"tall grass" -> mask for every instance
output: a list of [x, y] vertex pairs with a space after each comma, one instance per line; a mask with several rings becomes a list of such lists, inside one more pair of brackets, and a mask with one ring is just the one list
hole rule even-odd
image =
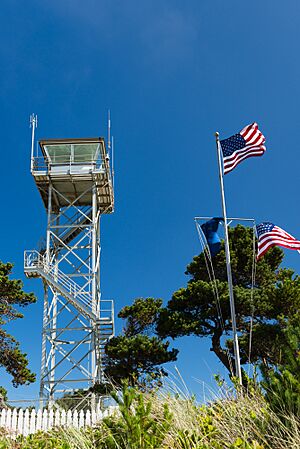
[[[121, 391], [115, 393], [115, 398], [119, 405], [119, 412], [114, 416], [105, 419], [94, 428], [81, 430], [71, 429], [54, 430], [47, 434], [31, 437], [31, 444], [26, 438], [16, 443], [10, 442], [0, 445], [0, 449], [13, 448], [93, 449], [227, 449], [300, 449], [300, 421], [298, 417], [291, 414], [279, 415], [270, 409], [259, 391], [249, 393], [237, 394], [231, 391], [220, 394], [205, 405], [198, 405], [193, 398], [185, 391], [174, 390], [174, 386], [170, 386], [156, 392], [143, 393], [135, 389], [125, 388]], [[36, 442], [39, 437], [40, 443]]]
[[[206, 405], [197, 405], [194, 399], [186, 394], [170, 389], [152, 393], [144, 394], [134, 390], [132, 403], [125, 405], [120, 396], [120, 414], [106, 420], [95, 430], [97, 437], [93, 447], [104, 449], [227, 449], [300, 449], [300, 422], [299, 417], [292, 415], [279, 416], [270, 409], [260, 392], [245, 393], [237, 395], [233, 392], [226, 392]], [[90, 436], [81, 432], [80, 443], [77, 437], [77, 431], [71, 435], [69, 431], [65, 436], [73, 448], [84, 449], [89, 447]], [[144, 431], [157, 436], [161, 434], [154, 442], [150, 438], [148, 442], [141, 440], [141, 435]], [[141, 414], [139, 410], [141, 405], [141, 396], [148, 413]]]

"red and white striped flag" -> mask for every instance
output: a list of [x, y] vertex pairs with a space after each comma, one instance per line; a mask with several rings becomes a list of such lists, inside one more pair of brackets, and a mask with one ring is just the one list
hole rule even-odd
[[258, 249], [257, 260], [263, 256], [267, 251], [270, 247], [277, 246], [281, 246], [289, 249], [296, 250], [300, 251], [300, 241], [295, 239], [295, 238], [279, 227], [269, 222], [264, 222], [256, 226], [258, 237]]
[[220, 143], [223, 155], [223, 159], [224, 175], [232, 170], [241, 162], [250, 157], [259, 156], [263, 155], [266, 150], [265, 144], [265, 136], [259, 131], [257, 123], [252, 123], [241, 130], [240, 133], [234, 135], [226, 139], [220, 141]]

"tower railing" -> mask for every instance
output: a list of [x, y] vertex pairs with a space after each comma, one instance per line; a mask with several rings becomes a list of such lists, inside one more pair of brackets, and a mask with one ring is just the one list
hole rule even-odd
[[[100, 321], [113, 322], [113, 300], [100, 300], [100, 308], [99, 315], [95, 315], [92, 310], [92, 299], [91, 292], [85, 291], [72, 279], [60, 270], [57, 265], [47, 262], [46, 255], [41, 254], [36, 250], [26, 250], [24, 253], [24, 270], [27, 275], [32, 275], [44, 277], [54, 285], [66, 299], [70, 300], [80, 311], [85, 311], [89, 317], [98, 322]], [[105, 308], [103, 307], [105, 303]]]
[[56, 159], [54, 163], [51, 159], [44, 156], [37, 156], [32, 158], [32, 171], [37, 172], [41, 171], [42, 172], [51, 170], [51, 167], [64, 167], [68, 166], [70, 170], [77, 167], [83, 166], [88, 167], [93, 171], [103, 171], [103, 174], [106, 170], [105, 163], [101, 157], [93, 160], [74, 160], [73, 156], [67, 155], [61, 156], [61, 161]]

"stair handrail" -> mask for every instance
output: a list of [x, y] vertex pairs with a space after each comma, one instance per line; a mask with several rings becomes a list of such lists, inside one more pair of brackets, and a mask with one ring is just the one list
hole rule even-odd
[[81, 292], [82, 287], [75, 282], [75, 281], [71, 279], [57, 267], [57, 265], [49, 263], [46, 259], [46, 255], [42, 255], [36, 250], [24, 251], [24, 269], [37, 269], [41, 270], [46, 274], [52, 277], [55, 282], [59, 285], [66, 289], [67, 293], [83, 303], [86, 307], [91, 308], [92, 301], [87, 299], [86, 296], [91, 294], [88, 292]]
[[[57, 265], [47, 261], [46, 254], [42, 254], [36, 250], [28, 250], [24, 252], [24, 269], [33, 271], [36, 269], [45, 273], [46, 275], [51, 276], [54, 282], [64, 288], [67, 294], [71, 296], [80, 304], [92, 311], [92, 298], [90, 292], [83, 292], [81, 286], [59, 269]], [[100, 299], [99, 315], [97, 319], [100, 323], [104, 324], [113, 320], [113, 300]]]

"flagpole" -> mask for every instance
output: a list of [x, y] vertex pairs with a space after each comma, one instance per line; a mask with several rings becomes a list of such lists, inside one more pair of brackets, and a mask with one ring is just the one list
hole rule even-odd
[[221, 159], [221, 148], [219, 138], [219, 134], [217, 131], [215, 134], [218, 158], [219, 174], [220, 186], [222, 202], [223, 216], [224, 220], [225, 238], [225, 246], [226, 264], [228, 283], [231, 315], [233, 335], [234, 352], [235, 364], [235, 374], [239, 381], [239, 384], [242, 385], [242, 379], [238, 339], [236, 325], [236, 320], [234, 299], [231, 268], [230, 253], [229, 247], [228, 228], [227, 219], [225, 198], [223, 176], [222, 166]]

